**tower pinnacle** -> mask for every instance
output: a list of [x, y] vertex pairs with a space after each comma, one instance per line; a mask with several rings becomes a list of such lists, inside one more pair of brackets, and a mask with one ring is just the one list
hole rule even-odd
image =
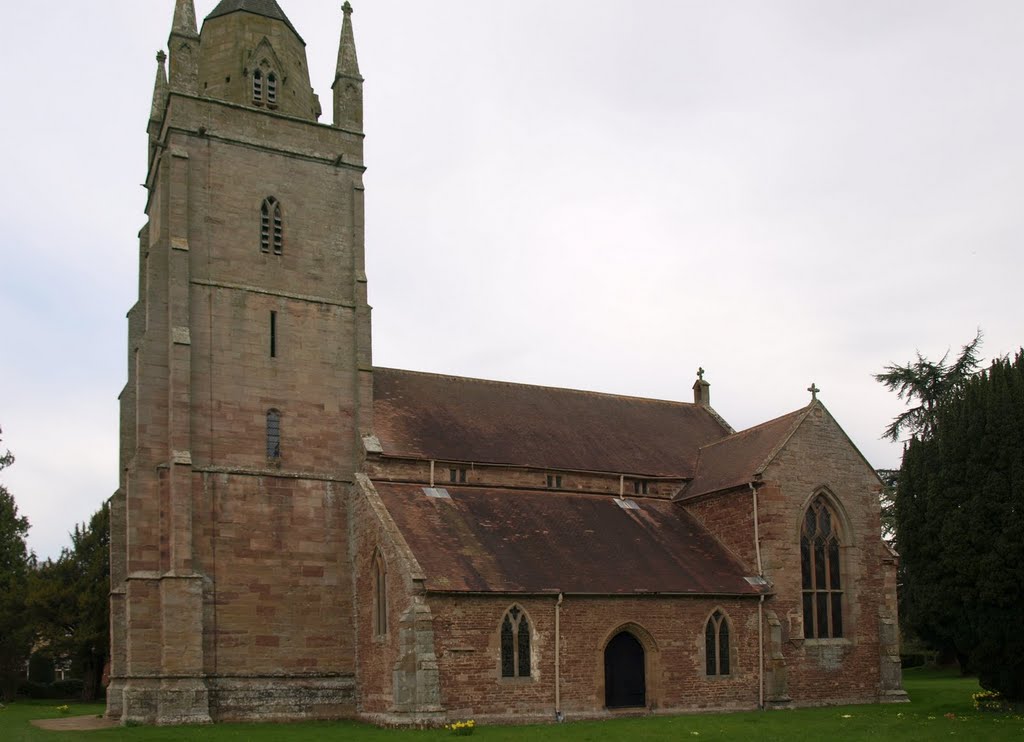
[[167, 56], [163, 50], [159, 50], [156, 56], [158, 67], [155, 80], [150, 119], [151, 122], [159, 122], [163, 117], [166, 104], [166, 98], [168, 90], [168, 84], [165, 64]]
[[363, 78], [360, 74], [351, 17], [353, 9], [350, 3], [346, 0], [342, 7], [344, 16], [339, 46], [335, 80], [332, 86], [334, 93], [334, 127], [351, 128], [361, 132], [363, 123], [362, 98], [362, 88]]

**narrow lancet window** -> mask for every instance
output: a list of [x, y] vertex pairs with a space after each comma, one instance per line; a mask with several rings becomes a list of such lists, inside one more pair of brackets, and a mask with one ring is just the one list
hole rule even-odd
[[272, 409], [267, 412], [266, 419], [266, 455], [269, 460], [278, 461], [281, 457], [281, 416], [279, 411]]
[[266, 91], [267, 97], [267, 102], [269, 106], [274, 106], [277, 102], [277, 76], [272, 72], [267, 75], [267, 87]]
[[518, 606], [514, 606], [505, 614], [501, 627], [500, 638], [501, 660], [501, 674], [503, 678], [531, 677], [530, 640], [530, 629], [527, 617]]
[[256, 69], [253, 74], [252, 83], [253, 81], [253, 103], [257, 105], [261, 105], [263, 101], [264, 89], [264, 80], [262, 71], [260, 69]]
[[378, 551], [374, 556], [373, 569], [373, 588], [374, 592], [373, 611], [374, 636], [384, 636], [387, 632], [387, 603], [386, 580], [386, 569], [381, 555]]
[[277, 255], [281, 255], [283, 251], [283, 221], [280, 203], [274, 197], [268, 197], [262, 202], [260, 216], [260, 247], [262, 252], [267, 253], [272, 252]]
[[801, 570], [802, 576], [804, 637], [808, 639], [839, 638], [843, 636], [842, 601], [843, 594], [841, 580], [840, 553], [841, 540], [836, 517], [823, 496], [819, 495], [811, 502], [804, 516], [801, 531]]
[[708, 620], [705, 633], [706, 665], [706, 675], [713, 676], [730, 674], [729, 643], [729, 628], [727, 620], [722, 612], [716, 610]]
[[270, 326], [269, 324], [270, 336], [269, 340], [270, 348], [270, 358], [276, 358], [277, 354], [277, 311], [271, 311], [270, 314]]

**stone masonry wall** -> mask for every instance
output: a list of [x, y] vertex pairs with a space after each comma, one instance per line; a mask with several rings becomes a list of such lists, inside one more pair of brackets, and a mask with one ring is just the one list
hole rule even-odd
[[[565, 596], [561, 608], [561, 708], [567, 719], [608, 716], [629, 711], [606, 711], [604, 691], [604, 647], [623, 628], [637, 636], [645, 650], [648, 708], [658, 713], [721, 709], [754, 709], [758, 702], [758, 657], [757, 600], [748, 599], [596, 597]], [[529, 597], [431, 594], [428, 598], [434, 617], [435, 646], [441, 679], [442, 703], [450, 719], [471, 718], [510, 722], [555, 720], [555, 651], [554, 618], [557, 595]], [[499, 628], [508, 608], [518, 604], [528, 616], [532, 628], [531, 657], [533, 672], [531, 678], [501, 678]], [[725, 611], [730, 621], [732, 672], [728, 677], [705, 676], [705, 624], [715, 607]]]
[[[771, 606], [781, 621], [783, 651], [788, 674], [788, 692], [796, 705], [878, 700], [880, 696], [880, 612], [889, 602], [881, 551], [878, 491], [880, 487], [873, 471], [825, 409], [817, 405], [763, 475], [766, 484], [759, 489], [762, 552], [765, 572], [777, 592]], [[827, 492], [842, 522], [841, 572], [844, 593], [843, 608], [844, 637], [835, 639], [803, 639], [803, 629], [800, 548], [800, 524], [808, 502], [817, 492]]]

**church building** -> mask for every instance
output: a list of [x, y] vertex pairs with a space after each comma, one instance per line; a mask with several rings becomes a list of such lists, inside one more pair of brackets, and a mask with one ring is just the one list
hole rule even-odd
[[440, 724], [470, 717], [482, 722], [557, 721], [631, 714], [766, 708], [903, 700], [896, 617], [896, 556], [880, 538], [879, 479], [811, 388], [807, 406], [737, 433], [711, 407], [710, 384], [699, 371], [691, 401], [666, 401], [374, 367], [364, 258], [363, 91], [349, 3], [344, 6], [328, 124], [311, 85], [304, 41], [277, 0], [220, 0], [198, 28], [193, 0], [176, 0], [167, 54], [160, 52], [149, 122], [146, 222], [139, 234], [139, 299], [128, 313], [128, 379], [121, 394], [120, 485], [111, 502], [111, 667], [107, 714], [126, 723], [206, 723], [218, 721], [358, 718], [382, 724]]

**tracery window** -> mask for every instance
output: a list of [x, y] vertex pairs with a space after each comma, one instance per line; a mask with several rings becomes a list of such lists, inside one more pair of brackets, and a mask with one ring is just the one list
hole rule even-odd
[[518, 606], [514, 606], [506, 613], [501, 626], [500, 640], [501, 650], [501, 674], [502, 678], [531, 677], [530, 642], [530, 630], [528, 620], [524, 612]]
[[373, 581], [373, 623], [375, 636], [384, 636], [387, 632], [387, 605], [386, 582], [386, 568], [379, 550], [374, 556], [372, 577]]
[[280, 203], [273, 197], [267, 197], [261, 205], [260, 220], [260, 246], [262, 252], [268, 253], [272, 250], [274, 254], [281, 255], [283, 250], [283, 221]]
[[281, 456], [281, 439], [280, 420], [281, 416], [279, 410], [271, 409], [266, 413], [266, 454], [268, 459], [275, 460], [279, 460]]
[[836, 516], [822, 494], [812, 500], [805, 514], [801, 529], [801, 567], [802, 577], [804, 637], [808, 639], [839, 638], [843, 636], [842, 601], [843, 595], [841, 577], [840, 557], [841, 537]]
[[711, 676], [722, 676], [730, 674], [730, 641], [728, 621], [722, 611], [716, 610], [707, 621], [705, 633], [706, 651], [706, 675]]

